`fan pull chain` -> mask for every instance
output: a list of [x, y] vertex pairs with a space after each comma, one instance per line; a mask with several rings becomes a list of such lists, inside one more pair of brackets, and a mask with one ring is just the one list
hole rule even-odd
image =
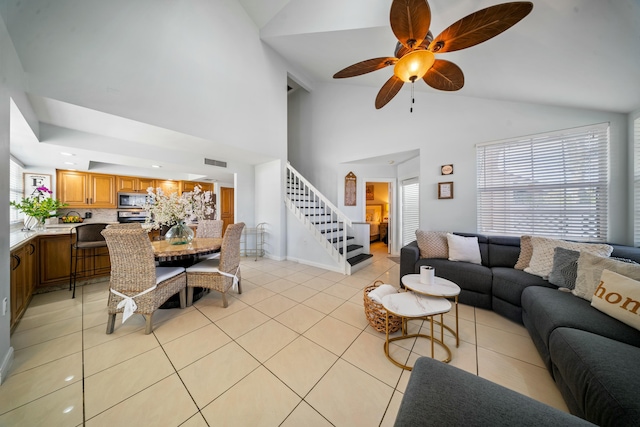
[[413, 111], [413, 104], [415, 103], [414, 94], [414, 81], [412, 81], [411, 86], [411, 98], [410, 113], [414, 112]]

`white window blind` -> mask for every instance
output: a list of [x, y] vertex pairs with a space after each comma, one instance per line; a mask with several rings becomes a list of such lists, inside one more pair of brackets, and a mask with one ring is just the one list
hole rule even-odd
[[401, 197], [402, 203], [401, 209], [402, 233], [403, 246], [404, 246], [416, 239], [415, 232], [419, 226], [419, 182], [418, 178], [413, 178], [408, 180], [404, 180], [401, 187], [402, 193]]
[[[10, 201], [15, 201], [19, 202], [23, 196], [23, 172], [24, 170], [21, 165], [12, 158], [10, 158], [10, 195]], [[10, 207], [10, 221], [14, 222], [22, 219], [23, 214], [13, 207]]]
[[640, 246], [640, 116], [634, 120], [634, 246]]
[[608, 170], [609, 124], [605, 123], [546, 134], [542, 134], [494, 143], [477, 145], [477, 210], [478, 232], [490, 234], [519, 235], [525, 234], [549, 236], [578, 240], [603, 241], [607, 240], [608, 210]]

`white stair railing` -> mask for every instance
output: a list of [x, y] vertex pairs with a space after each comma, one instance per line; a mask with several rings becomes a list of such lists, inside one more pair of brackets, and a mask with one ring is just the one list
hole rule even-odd
[[347, 232], [352, 226], [352, 221], [348, 218], [307, 180], [289, 164], [287, 164], [287, 187], [285, 191], [285, 203], [290, 210], [306, 227], [327, 252], [338, 264], [347, 275], [348, 270], [347, 263]]

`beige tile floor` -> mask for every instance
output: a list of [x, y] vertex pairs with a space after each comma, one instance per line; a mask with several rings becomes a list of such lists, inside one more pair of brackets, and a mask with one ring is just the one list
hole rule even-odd
[[[9, 377], [0, 388], [0, 426], [237, 426], [392, 426], [410, 374], [391, 364], [383, 354], [384, 336], [369, 327], [363, 313], [363, 288], [378, 279], [398, 286], [399, 265], [388, 258], [385, 245], [375, 244], [373, 264], [350, 277], [288, 261], [242, 259], [243, 294], [233, 296], [225, 310], [218, 294], [210, 293], [188, 309], [159, 310], [154, 317], [154, 334], [144, 335], [144, 319], [137, 315], [121, 325], [119, 316], [114, 334], [105, 335], [107, 281], [78, 288], [76, 300], [65, 290], [36, 295], [11, 339], [16, 355]], [[452, 336], [444, 337], [454, 353], [451, 364], [566, 411], [565, 405], [524, 328], [489, 311], [460, 306], [460, 345], [458, 349]], [[394, 357], [412, 362], [419, 356], [431, 354], [428, 341], [421, 339], [416, 342], [403, 341], [391, 347]], [[409, 324], [412, 331], [428, 326], [414, 320]], [[454, 322], [452, 312], [444, 317], [447, 323]]]

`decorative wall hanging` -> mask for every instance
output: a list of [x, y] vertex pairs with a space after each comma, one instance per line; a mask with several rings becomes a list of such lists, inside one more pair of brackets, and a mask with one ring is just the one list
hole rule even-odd
[[345, 177], [345, 198], [344, 202], [345, 206], [356, 206], [356, 191], [357, 185], [356, 187], [357, 180], [356, 176], [353, 172], [349, 172]]
[[453, 182], [442, 182], [438, 183], [438, 199], [453, 199], [453, 194], [454, 196], [453, 189]]
[[452, 175], [454, 170], [453, 165], [454, 164], [449, 164], [445, 165], [442, 165], [441, 168], [441, 175]]

